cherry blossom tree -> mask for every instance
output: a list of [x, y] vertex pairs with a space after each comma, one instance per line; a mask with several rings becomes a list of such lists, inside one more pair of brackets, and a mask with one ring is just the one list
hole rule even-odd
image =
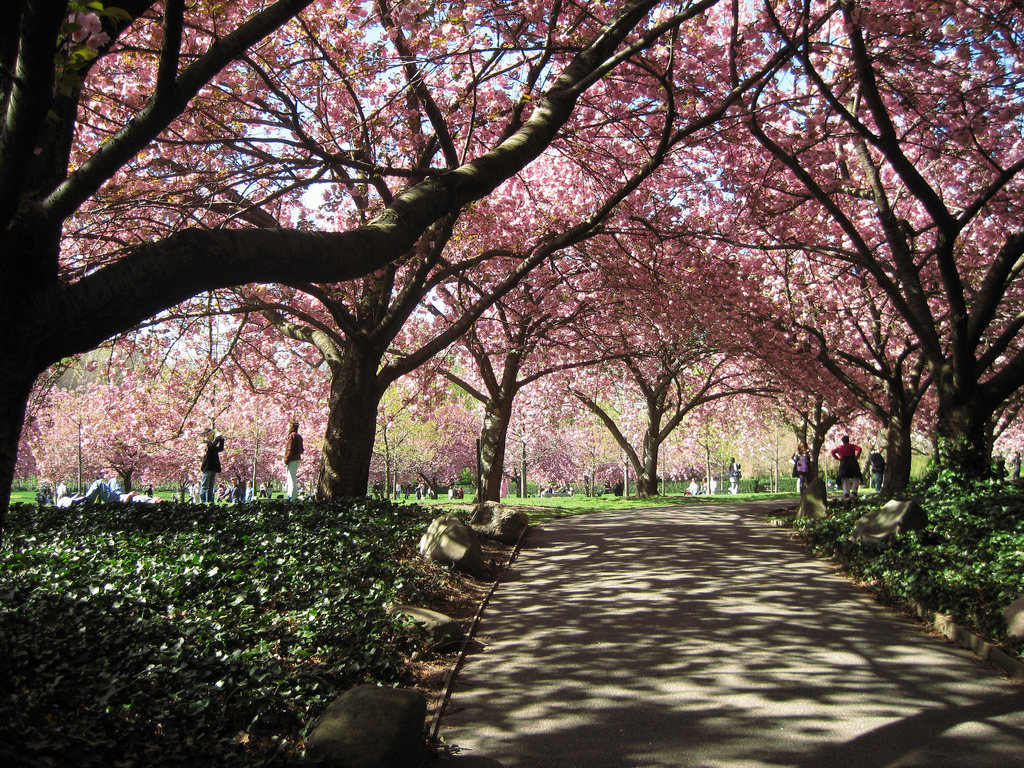
[[[581, 100], [583, 116], [573, 135], [558, 138], [543, 157], [470, 211], [443, 220], [403, 259], [397, 260], [356, 284], [303, 286], [269, 298], [262, 286], [250, 293], [243, 306], [259, 311], [285, 336], [317, 346], [330, 370], [332, 387], [318, 490], [320, 496], [359, 495], [365, 492], [374, 436], [373, 416], [386, 388], [458, 339], [480, 314], [512, 289], [537, 265], [596, 235], [622, 204], [698, 131], [718, 121], [745, 88], [749, 88], [782, 57], [770, 59], [735, 88], [725, 76], [681, 109], [674, 89], [693, 53], [685, 45], [676, 45], [609, 75], [598, 105], [586, 94]], [[402, 65], [416, 107], [398, 117], [417, 156], [402, 159], [411, 172], [428, 174], [433, 157], [419, 151], [425, 143], [435, 142], [446, 162], [454, 169], [474, 145], [457, 145], [437, 121], [454, 121], [471, 101], [438, 88], [413, 58]], [[413, 343], [404, 326], [428, 296], [445, 294], [447, 282], [472, 284], [475, 299], [442, 310], [447, 323]], [[387, 173], [382, 171], [352, 192], [351, 208], [359, 213], [379, 197], [382, 204], [392, 199]], [[624, 93], [637, 94], [613, 123], [594, 113], [612, 83]], [[387, 32], [399, 52], [421, 44], [386, 22]], [[374, 142], [364, 139], [358, 153], [372, 155]], [[373, 136], [372, 126], [361, 122], [359, 136]], [[489, 468], [493, 454], [491, 438], [485, 440]], [[472, 82], [479, 97], [482, 83]], [[540, 75], [531, 69], [530, 84]], [[481, 118], [472, 113], [469, 125]], [[283, 126], [298, 133], [297, 125]]]
[[423, 482], [435, 488], [472, 471], [476, 461], [475, 434], [480, 417], [473, 403], [455, 391], [446, 391], [436, 386], [420, 388], [414, 378], [406, 377], [398, 382], [385, 393], [377, 414], [378, 431], [370, 477], [393, 490], [398, 483], [410, 488]]
[[[603, 370], [601, 376], [592, 378], [589, 387], [581, 382], [572, 389], [572, 394], [602, 422], [623, 451], [636, 477], [638, 495], [643, 498], [658, 495], [659, 461], [661, 447], [689, 412], [701, 404], [753, 390], [746, 376], [721, 355], [697, 352], [678, 346], [664, 346], [660, 350], [624, 357], [617, 367]], [[626, 402], [603, 399], [594, 391], [627, 384], [637, 389], [635, 413]]]
[[[638, 492], [643, 497], [658, 494], [658, 467], [661, 448], [690, 411], [704, 404], [741, 394], [769, 391], [764, 378], [757, 376], [743, 343], [751, 339], [751, 329], [742, 327], [742, 313], [722, 313], [722, 306], [744, 307], [746, 295], [756, 299], [755, 287], [735, 269], [735, 260], [717, 250], [705, 248], [702, 240], [679, 228], [678, 199], [647, 216], [630, 216], [631, 227], [620, 232], [608, 252], [619, 258], [605, 258], [604, 285], [608, 293], [620, 297], [597, 322], [589, 322], [579, 338], [579, 345], [607, 354], [612, 352], [618, 361], [588, 371], [589, 377], [569, 386], [573, 396], [601, 421], [619, 444], [637, 478]], [[761, 349], [767, 355], [778, 344]], [[707, 210], [702, 216], [715, 216]]]
[[[744, 345], [765, 362], [761, 369], [784, 390], [794, 393], [797, 401], [832, 402], [828, 418], [838, 418], [856, 405], [871, 415], [883, 429], [888, 467], [885, 478], [885, 493], [892, 495], [902, 490], [910, 480], [913, 432], [919, 407], [929, 388], [931, 377], [917, 341], [893, 309], [885, 294], [871, 288], [864, 280], [838, 269], [833, 260], [783, 249], [767, 249], [759, 258], [764, 288], [758, 301], [748, 303], [745, 310], [756, 319]], [[820, 429], [799, 427], [799, 439], [807, 441], [816, 457], [824, 434]], [[800, 424], [826, 426], [803, 405], [798, 408]], [[837, 386], [846, 390], [846, 397], [836, 395]], [[771, 351], [768, 356], [754, 350]], [[836, 405], [846, 400], [837, 413]], [[770, 357], [772, 372], [766, 369]]]
[[[1021, 63], [1023, 19], [1020, 6], [1001, 4], [977, 6], [951, 0], [922, 7], [900, 2], [845, 2], [820, 8], [821, 16], [799, 19], [778, 15], [774, 37], [801, 46], [795, 67], [750, 99], [743, 125], [764, 151], [758, 159], [737, 148], [738, 135], [724, 137], [734, 149], [722, 158], [734, 180], [739, 221], [761, 244], [831, 261], [836, 280], [863, 282], [881, 307], [882, 296], [907, 329], [911, 342], [902, 375], [887, 377], [886, 386], [924, 380], [914, 357], [924, 360], [937, 398], [936, 424], [940, 464], [976, 475], [987, 473], [994, 410], [1024, 384], [1024, 349], [1020, 344], [1024, 231], [1019, 223], [1024, 151], [1019, 124], [1024, 107], [1024, 68]], [[901, 422], [889, 435], [902, 435], [909, 415], [896, 412], [919, 395], [889, 402], [888, 414]], [[903, 465], [903, 446], [890, 445]]]
[[46, 409], [37, 409], [25, 431], [25, 455], [33, 455], [35, 465], [42, 478], [51, 480], [55, 485], [63, 483], [69, 488], [83, 493], [91, 480], [99, 476], [107, 469], [100, 455], [93, 450], [95, 432], [84, 390], [76, 393], [65, 390], [52, 392]]
[[1024, 399], [1019, 391], [1006, 402], [997, 414], [997, 423], [995, 429], [995, 439], [993, 451], [995, 456], [1003, 456], [1006, 462], [1008, 475], [1013, 480], [1009, 465], [1011, 460], [1015, 453], [1020, 453], [1024, 448], [1024, 422], [1019, 417], [1021, 408], [1024, 403]]
[[173, 446], [182, 433], [181, 423], [190, 398], [184, 394], [180, 377], [166, 375], [159, 370], [157, 345], [150, 340], [149, 344], [137, 343], [126, 357], [127, 347], [109, 347], [104, 361], [82, 361], [80, 370], [70, 368], [48, 392], [42, 394], [32, 414], [34, 429], [27, 431], [27, 441], [42, 474], [81, 490], [96, 478], [116, 474], [125, 490], [137, 489], [138, 484], [163, 481], [173, 463]]
[[699, 269], [707, 264], [707, 254], [675, 242], [635, 244], [626, 248], [624, 238], [619, 245], [630, 253], [633, 270], [606, 273], [606, 282], [624, 299], [603, 317], [600, 325], [590, 322], [578, 342], [597, 351], [615, 351], [615, 361], [586, 370], [569, 388], [571, 394], [602, 422], [620, 447], [636, 477], [638, 495], [645, 497], [658, 494], [659, 460], [661, 448], [690, 411], [704, 404], [743, 393], [761, 392], [764, 386], [751, 376], [742, 359], [719, 345], [720, 334], [730, 337], [729, 328], [709, 326], [706, 319], [734, 288], [734, 281], [721, 270]]
[[[231, 341], [201, 355], [202, 345], [187, 337], [182, 327], [153, 329], [105, 348], [106, 355], [93, 355], [69, 368], [48, 390], [38, 393], [28, 428], [22, 433], [27, 455], [34, 456], [38, 472], [79, 489], [97, 477], [116, 471], [126, 489], [140, 485], [174, 485], [181, 494], [198, 479], [203, 429], [211, 426], [228, 435], [227, 447], [222, 456], [225, 480], [272, 483], [282, 476], [282, 452], [287, 420], [312, 412], [314, 436], [321, 425], [319, 404], [324, 396], [326, 378], [296, 355], [255, 356], [253, 346], [237, 334], [224, 333]], [[314, 456], [319, 446], [315, 436], [308, 442]], [[222, 321], [214, 322], [219, 332], [229, 331]], [[192, 335], [202, 335], [200, 326], [190, 328]]]
[[[0, 105], [0, 256], [3, 266], [0, 360], [0, 508], [6, 509], [27, 400], [35, 380], [48, 366], [85, 350], [200, 292], [243, 284], [329, 282], [366, 276], [408, 253], [429, 228], [487, 195], [539, 156], [571, 119], [580, 97], [610, 73], [716, 5], [715, 0], [693, 3], [678, 13], [660, 10], [657, 0], [633, 0], [600, 16], [567, 3], [548, 15], [535, 5], [518, 15], [487, 4], [463, 6], [456, 17], [495, 50], [541, 47], [523, 67], [534, 74], [495, 103], [472, 154], [407, 174], [399, 166], [387, 172], [388, 157], [365, 158], [346, 144], [344, 120], [329, 121], [327, 108], [306, 113], [292, 97], [294, 75], [311, 89], [325, 83], [388, 82], [390, 63], [409, 63], [392, 29], [443, 42], [458, 38], [445, 4], [431, 17], [416, 3], [394, 12], [365, 3], [316, 3], [311, 0], [219, 4], [125, 0], [114, 9], [101, 4], [19, 2], [5, 10], [0, 41]], [[333, 184], [323, 197], [328, 212], [338, 189], [360, 186], [383, 173], [407, 180], [403, 190], [355, 220], [339, 207], [335, 231], [319, 226], [325, 216], [281, 220], [270, 229], [266, 209], [290, 196], [296, 200], [319, 178]], [[421, 154], [427, 158], [451, 145], [445, 135], [467, 140], [478, 129], [452, 130], [428, 102], [431, 131]], [[310, 116], [299, 133], [280, 134], [281, 117]], [[403, 86], [386, 100], [395, 106], [423, 97]], [[273, 163], [277, 147], [292, 147], [284, 171]], [[340, 140], [321, 143], [307, 139], [322, 126]], [[609, 94], [610, 103], [629, 103], [634, 93]], [[213, 168], [215, 173], [193, 176], [189, 169]], [[238, 112], [241, 94], [248, 100], [248, 111]]]
[[[465, 354], [454, 358], [455, 366], [443, 360], [436, 370], [482, 404], [484, 411], [483, 425], [480, 433], [482, 486], [479, 490], [479, 501], [498, 501], [506, 478], [505, 465], [508, 433], [516, 397], [523, 389], [552, 374], [593, 364], [606, 356], [598, 351], [596, 357], [580, 356], [579, 329], [587, 325], [587, 319], [607, 309], [601, 272], [584, 253], [562, 255], [558, 261], [533, 269], [528, 280], [493, 305], [460, 339], [459, 344]], [[472, 281], [464, 281], [444, 292], [444, 305], [464, 313], [465, 302], [475, 302], [478, 288]]]
[[554, 473], [546, 461], [537, 462], [538, 468], [544, 468], [553, 479], [559, 477], [575, 479], [582, 478], [582, 490], [589, 495], [603, 493], [604, 484], [613, 485], [623, 478], [624, 464], [621, 451], [608, 431], [586, 413], [573, 414], [565, 413], [558, 421], [558, 429], [552, 429], [551, 433], [557, 436], [566, 447], [570, 460], [568, 464], [574, 471], [567, 473], [563, 467], [560, 475]]
[[[435, 231], [439, 240], [410, 263], [396, 262], [363, 281], [340, 285], [306, 286], [301, 295], [295, 294], [272, 303], [259, 296], [248, 300], [248, 309], [260, 309], [272, 326], [287, 338], [313, 345], [323, 357], [330, 372], [331, 390], [328, 402], [328, 418], [317, 491], [322, 496], [362, 495], [366, 491], [373, 451], [377, 410], [382, 396], [394, 382], [413, 371], [458, 339], [480, 313], [513, 287], [563, 241], [564, 235], [534, 248], [523, 258], [517, 258], [514, 246], [507, 257], [490, 259], [488, 275], [472, 268], [481, 261], [476, 250], [460, 254], [457, 249], [445, 248], [455, 231], [450, 222], [446, 232]], [[474, 302], [447, 323], [432, 322], [418, 310], [428, 296], [448, 282], [473, 269], [477, 285], [484, 287]]]
[[565, 492], [567, 487], [574, 492], [594, 492], [594, 484], [606, 480], [613, 483], [621, 480], [623, 471], [621, 452], [604, 430], [580, 413], [578, 406], [567, 395], [562, 372], [541, 378], [524, 388], [515, 399], [506, 443], [505, 476], [509, 495], [528, 494], [530, 482], [536, 484], [539, 491], [552, 490]]

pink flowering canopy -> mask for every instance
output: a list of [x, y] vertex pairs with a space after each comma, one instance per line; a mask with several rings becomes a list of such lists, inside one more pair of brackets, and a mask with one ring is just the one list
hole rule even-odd
[[[304, 462], [305, 481], [329, 492], [352, 489], [370, 475], [377, 409], [389, 388], [464, 337], [487, 351], [455, 374], [488, 398], [486, 377], [511, 365], [500, 344], [507, 320], [546, 316], [558, 321], [529, 341], [544, 352], [520, 371], [519, 383], [547, 393], [547, 413], [567, 413], [566, 392], [574, 387], [597, 404], [619, 378], [581, 367], [596, 355], [634, 355], [646, 381], [655, 360], [677, 354], [680, 328], [729, 371], [738, 391], [772, 391], [819, 444], [831, 428], [867, 413], [894, 454], [907, 448], [912, 432], [938, 435], [942, 461], [987, 462], [993, 422], [1009, 437], [1024, 371], [1020, 332], [1022, 117], [1024, 98], [1021, 9], [1007, 4], [864, 2], [837, 5], [727, 2], [516, 3], [322, 2], [291, 0], [221, 4], [127, 0], [116, 7], [74, 2], [54, 9], [21, 2], [0, 34], [5, 119], [0, 145], [4, 354], [0, 359], [0, 465], [5, 489], [16, 470], [47, 472], [38, 420], [22, 431], [33, 385], [44, 371], [111, 338], [128, 339], [140, 323], [165, 322], [161, 359], [193, 385], [175, 390], [172, 375], [112, 379], [75, 394], [52, 390], [47, 409], [107, 400], [125, 407], [124, 430], [148, 445], [168, 445], [170, 426], [234, 418], [218, 411], [215, 385], [246, 415], [233, 428], [254, 478], [277, 420], [302, 410], [325, 460]], [[647, 424], [630, 426], [638, 476], [656, 474], [640, 444], [662, 433], [647, 407]], [[126, 474], [159, 461], [139, 444], [104, 449]], [[542, 384], [536, 373], [577, 364], [563, 388]], [[362, 473], [339, 483], [330, 477], [348, 458]], [[364, 416], [358, 428], [336, 421], [347, 410]], [[128, 409], [151, 416], [152, 425], [134, 423]]]

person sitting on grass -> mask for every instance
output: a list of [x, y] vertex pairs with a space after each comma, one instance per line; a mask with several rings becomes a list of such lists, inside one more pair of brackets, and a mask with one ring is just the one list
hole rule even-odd
[[41, 483], [36, 495], [36, 503], [43, 505], [54, 504], [54, 498], [47, 483]]
[[84, 497], [68, 497], [72, 500], [65, 505], [72, 506], [77, 503], [93, 504], [98, 502], [105, 503], [129, 503], [156, 504], [164, 502], [162, 498], [133, 491], [125, 492], [122, 487], [120, 481], [115, 475], [107, 479], [98, 479], [90, 487]]

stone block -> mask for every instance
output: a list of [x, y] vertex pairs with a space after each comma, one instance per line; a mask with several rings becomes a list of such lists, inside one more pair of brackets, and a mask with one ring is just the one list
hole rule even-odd
[[430, 638], [431, 645], [436, 648], [446, 646], [461, 641], [464, 635], [461, 625], [449, 616], [439, 612], [424, 608], [401, 604], [395, 604], [388, 607], [388, 613], [392, 615], [397, 613], [411, 618], [415, 623], [424, 628]]
[[1016, 640], [1024, 639], [1024, 597], [1021, 597], [1012, 603], [1003, 610], [1003, 615], [1007, 625], [1009, 637]]
[[529, 520], [527, 514], [520, 510], [516, 510], [496, 502], [483, 502], [475, 507], [474, 512], [470, 519], [470, 527], [483, 537], [507, 544], [516, 544], [523, 532], [529, 525]]
[[360, 685], [348, 690], [331, 704], [316, 724], [307, 742], [305, 756], [306, 764], [320, 768], [418, 768], [423, 760], [425, 749], [424, 729], [426, 714], [426, 701], [422, 694], [415, 690], [386, 688], [369, 685]]
[[441, 516], [433, 520], [420, 541], [419, 550], [423, 556], [435, 561], [450, 564], [458, 570], [476, 576], [481, 576], [483, 572], [483, 562], [482, 549], [478, 534], [455, 516]]
[[877, 545], [902, 532], [913, 530], [923, 530], [927, 525], [927, 512], [915, 501], [904, 501], [892, 500], [880, 508], [866, 512], [857, 522], [850, 539], [868, 545]]

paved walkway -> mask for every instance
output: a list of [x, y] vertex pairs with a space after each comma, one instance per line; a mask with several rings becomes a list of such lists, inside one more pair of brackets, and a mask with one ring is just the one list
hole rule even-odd
[[529, 533], [517, 562], [486, 608], [477, 635], [486, 649], [466, 659], [442, 723], [441, 737], [459, 750], [442, 765], [519, 768], [633, 768], [659, 766], [698, 768], [1024, 768], [1024, 686], [1001, 678], [992, 667], [883, 608], [794, 543], [786, 530], [765, 525], [762, 513], [779, 504], [757, 503], [693, 506], [594, 514], [549, 523]]

